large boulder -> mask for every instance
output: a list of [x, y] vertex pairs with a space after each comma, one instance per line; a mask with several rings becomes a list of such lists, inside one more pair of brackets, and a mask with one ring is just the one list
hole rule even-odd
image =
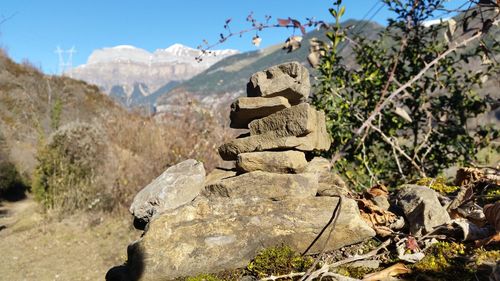
[[318, 187], [318, 176], [312, 173], [306, 174], [283, 174], [271, 173], [260, 171], [255, 171], [232, 177], [226, 178], [206, 186], [203, 194], [207, 197], [213, 198], [214, 197], [245, 198], [261, 198], [277, 200], [281, 200], [288, 197], [304, 198], [305, 197], [312, 197], [316, 195]]
[[307, 164], [306, 158], [304, 152], [296, 151], [267, 151], [265, 152], [252, 152], [239, 154], [236, 163], [236, 167], [241, 171], [245, 172], [258, 171], [258, 170], [262, 171], [278, 173], [300, 173], [306, 168]]
[[252, 121], [272, 114], [286, 108], [291, 107], [287, 99], [283, 97], [278, 96], [276, 97], [267, 98], [259, 97], [239, 97], [236, 101], [232, 103], [231, 107], [230, 118], [230, 128], [239, 128], [243, 129], [248, 128], [248, 124]]
[[200, 194], [204, 186], [205, 176], [205, 170], [202, 163], [192, 159], [188, 159], [169, 168], [158, 177], [136, 194], [130, 207], [130, 211], [137, 220], [147, 223], [155, 216], [165, 211], [174, 209], [191, 201]]
[[409, 222], [411, 235], [419, 236], [428, 233], [434, 229], [435, 227], [449, 222], [451, 219], [446, 209], [442, 207], [439, 201], [437, 192], [425, 186], [408, 184], [402, 186], [396, 197], [398, 206], [403, 210], [405, 216]]
[[[330, 239], [326, 242], [331, 225], [328, 224], [340, 199], [331, 197], [314, 197], [295, 199], [290, 198], [282, 201], [264, 200], [228, 200], [223, 198], [207, 199], [199, 196], [194, 202], [163, 214], [152, 222], [141, 239], [129, 246], [128, 252], [127, 275], [136, 280], [170, 280], [183, 276], [192, 276], [201, 273], [217, 272], [245, 266], [262, 248], [284, 244], [289, 245], [298, 252], [304, 252], [321, 233], [320, 238], [312, 246], [308, 253], [319, 252], [326, 243], [326, 251], [363, 241], [376, 234], [361, 218], [356, 202], [351, 199], [343, 198], [338, 219]], [[327, 226], [326, 230], [322, 231]]]
[[271, 67], [263, 71], [258, 72], [252, 75], [248, 84], [247, 85], [247, 93], [248, 97], [267, 97], [282, 96], [288, 99], [291, 105], [295, 105], [306, 101], [310, 93], [310, 88], [309, 73], [307, 69], [298, 62], [290, 62]]

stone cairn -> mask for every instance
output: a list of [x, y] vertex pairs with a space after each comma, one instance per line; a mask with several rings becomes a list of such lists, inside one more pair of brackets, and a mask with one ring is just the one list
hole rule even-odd
[[130, 209], [135, 218], [147, 224], [143, 236], [128, 247], [128, 261], [125, 269], [128, 276], [134, 276], [135, 280], [148, 280], [171, 279], [205, 272], [216, 272], [244, 266], [264, 247], [286, 244], [299, 252], [319, 252], [323, 248], [330, 250], [362, 241], [376, 234], [361, 218], [357, 204], [354, 200], [344, 197], [331, 239], [326, 235], [318, 236], [329, 222], [340, 199], [330, 195], [342, 195], [348, 192], [342, 180], [331, 171], [330, 161], [317, 157], [308, 160], [306, 152], [329, 149], [331, 140], [326, 130], [324, 113], [316, 110], [306, 102], [310, 92], [309, 74], [306, 68], [295, 61], [275, 66], [252, 75], [247, 87], [247, 97], [240, 97], [231, 106], [231, 128], [250, 129], [248, 133], [220, 146], [219, 153], [224, 160], [235, 162], [236, 169], [216, 169], [206, 176], [201, 162], [190, 159], [169, 168], [159, 177], [137, 194]]
[[[324, 112], [315, 110], [307, 101], [310, 93], [309, 71], [298, 62], [291, 62], [275, 66], [252, 75], [247, 86], [247, 97], [241, 97], [232, 103], [230, 115], [230, 127], [236, 129], [249, 129], [249, 133], [243, 135], [219, 147], [219, 153], [222, 159], [228, 161], [234, 161], [238, 173], [252, 173], [246, 177], [232, 178], [227, 180], [211, 181], [210, 176], [206, 188], [207, 192], [221, 191], [230, 193], [232, 184], [240, 184], [241, 180], [262, 178], [264, 182], [256, 184], [274, 185], [274, 181], [265, 180], [264, 173], [274, 173], [273, 179], [281, 178], [284, 183], [305, 183], [309, 186], [318, 187], [311, 189], [303, 188], [286, 190], [288, 196], [294, 196], [304, 192], [308, 195], [345, 195], [348, 191], [340, 177], [331, 173], [331, 166], [327, 159], [317, 157], [308, 162], [305, 152], [328, 150], [331, 144], [331, 139], [326, 129]], [[227, 172], [225, 176], [231, 175]]]
[[230, 127], [238, 129], [249, 129], [249, 133], [221, 146], [218, 151], [223, 160], [235, 160], [237, 168], [240, 172], [251, 172], [256, 170], [279, 173], [300, 173], [306, 170], [307, 163], [304, 151], [321, 150], [328, 150], [332, 141], [326, 130], [324, 113], [316, 110], [306, 102], [309, 96], [310, 90], [309, 74], [307, 69], [296, 61], [275, 66], [252, 75], [247, 86], [247, 97], [239, 97], [231, 106]]

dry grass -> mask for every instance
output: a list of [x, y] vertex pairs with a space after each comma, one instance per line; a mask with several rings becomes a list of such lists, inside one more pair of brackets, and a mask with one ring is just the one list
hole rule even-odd
[[186, 159], [195, 159], [204, 163], [205, 168], [208, 172], [221, 163], [220, 158], [217, 153], [217, 147], [232, 137], [231, 133], [221, 127], [215, 118], [207, 113], [197, 111], [192, 107], [179, 116], [162, 114], [153, 118], [146, 118], [136, 115], [129, 116], [126, 120], [116, 119], [110, 120], [106, 126], [110, 141], [113, 145], [113, 160], [108, 163], [115, 163], [108, 167], [115, 171], [108, 171], [114, 175], [113, 187], [114, 201], [127, 208], [136, 193], [151, 181], [162, 173], [166, 168]]
[[[112, 209], [120, 212], [127, 209], [134, 195], [168, 167], [188, 158], [193, 158], [203, 162], [207, 171], [213, 169], [220, 161], [215, 148], [231, 137], [231, 133], [223, 129], [218, 118], [195, 104], [186, 107], [185, 111], [177, 115], [159, 115], [148, 118], [137, 113], [129, 112], [119, 106], [108, 97], [100, 92], [96, 86], [65, 77], [43, 75], [38, 69], [27, 62], [18, 64], [9, 59], [4, 53], [0, 53], [0, 128], [4, 133], [11, 159], [26, 181], [30, 182], [35, 169], [39, 164], [36, 156], [46, 147], [51, 135], [59, 128], [76, 121], [102, 128], [103, 137], [106, 141], [106, 156], [90, 182], [98, 187], [90, 190], [101, 190], [93, 197], [105, 209]], [[89, 199], [91, 203], [85, 205], [90, 209], [100, 209]]]

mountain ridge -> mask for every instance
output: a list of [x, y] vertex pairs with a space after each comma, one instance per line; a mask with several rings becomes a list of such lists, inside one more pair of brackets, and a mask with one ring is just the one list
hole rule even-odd
[[94, 50], [85, 64], [76, 67], [66, 73], [70, 77], [88, 82], [96, 85], [104, 92], [114, 97], [121, 103], [127, 106], [133, 106], [133, 104], [121, 102], [125, 100], [130, 100], [136, 86], [141, 84], [146, 86], [147, 91], [142, 91], [144, 98], [170, 83], [184, 81], [203, 71], [221, 59], [239, 53], [239, 51], [230, 49], [214, 51], [215, 56], [208, 57], [198, 64], [194, 58], [200, 55], [202, 51], [177, 43], [163, 49], [157, 49], [152, 52], [130, 45], [120, 45], [112, 47], [107, 47]]

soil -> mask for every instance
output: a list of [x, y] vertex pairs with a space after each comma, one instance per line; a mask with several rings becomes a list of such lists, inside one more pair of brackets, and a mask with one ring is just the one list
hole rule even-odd
[[104, 280], [105, 274], [111, 267], [122, 264], [126, 261], [126, 249], [128, 244], [140, 237], [140, 232], [133, 229], [130, 217], [125, 214], [120, 215], [100, 214], [75, 214], [62, 219], [58, 219], [41, 211], [37, 203], [29, 197], [16, 202], [0, 202], [0, 280], [7, 280], [11, 281], [22, 280]]

